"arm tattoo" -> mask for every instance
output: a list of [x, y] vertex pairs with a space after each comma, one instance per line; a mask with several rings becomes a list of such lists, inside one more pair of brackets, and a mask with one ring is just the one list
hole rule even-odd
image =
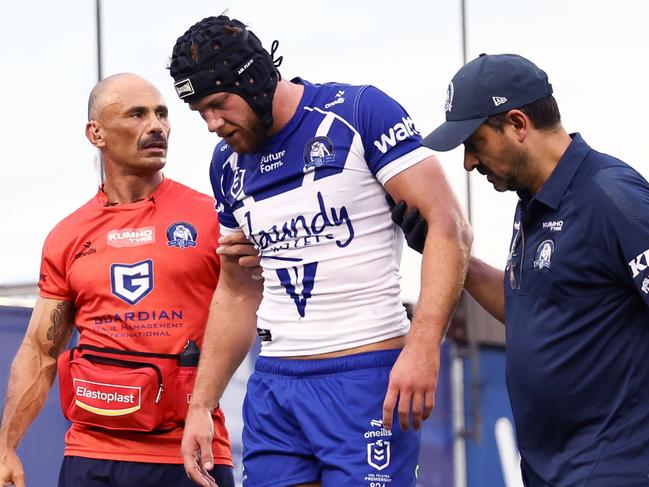
[[58, 357], [65, 347], [70, 334], [71, 327], [74, 315], [74, 308], [71, 302], [64, 301], [58, 304], [56, 308], [50, 314], [51, 325], [47, 332], [47, 338], [53, 342], [52, 346], [49, 351], [49, 355], [54, 358]]

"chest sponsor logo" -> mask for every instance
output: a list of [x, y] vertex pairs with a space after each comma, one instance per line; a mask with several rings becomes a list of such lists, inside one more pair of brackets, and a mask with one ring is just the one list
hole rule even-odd
[[397, 123], [385, 133], [381, 134], [380, 138], [373, 142], [374, 146], [382, 153], [385, 154], [389, 149], [394, 147], [397, 143], [406, 139], [409, 137], [419, 133], [416, 129], [414, 123], [410, 117], [403, 117], [400, 122]]
[[324, 108], [327, 109], [331, 108], [333, 106], [344, 103], [345, 101], [344, 95], [345, 91], [343, 90], [339, 90], [335, 96], [334, 100], [324, 105]]
[[276, 169], [283, 166], [283, 162], [282, 159], [285, 154], [285, 150], [281, 150], [281, 151], [266, 155], [261, 158], [260, 165], [260, 171], [262, 174], [266, 173], [271, 172]]
[[551, 240], [545, 240], [538, 246], [536, 251], [535, 258], [533, 266], [540, 271], [544, 271], [548, 270], [551, 266], [551, 262], [555, 247], [554, 246], [554, 242]]
[[[304, 247], [318, 243], [322, 239], [334, 240], [339, 248], [344, 248], [352, 242], [355, 233], [352, 221], [345, 206], [327, 208], [323, 195], [318, 191], [317, 198], [319, 211], [312, 215], [297, 214], [289, 220], [265, 229], [259, 229], [255, 228], [250, 210], [244, 214], [248, 230], [248, 236], [259, 249], [263, 257], [283, 249]], [[342, 231], [338, 230], [342, 226]]]
[[152, 291], [154, 287], [153, 274], [153, 261], [149, 259], [132, 264], [111, 264], [110, 271], [112, 294], [129, 304], [133, 305], [139, 302]]
[[304, 150], [304, 169], [306, 170], [322, 166], [333, 163], [335, 160], [335, 155], [333, 142], [327, 136], [318, 136], [308, 141]]
[[115, 248], [132, 247], [155, 243], [155, 227], [151, 226], [136, 228], [127, 228], [112, 230], [107, 233], [107, 245]]
[[141, 387], [118, 385], [89, 381], [75, 378], [73, 382], [75, 393], [75, 403], [78, 407], [95, 414], [103, 416], [121, 416], [133, 413], [141, 408]]
[[173, 247], [182, 248], [195, 247], [197, 244], [197, 231], [193, 225], [187, 222], [175, 222], [168, 227], [166, 233], [168, 242], [168, 246]]
[[649, 248], [642, 253], [637, 256], [628, 263], [632, 273], [633, 278], [637, 277], [640, 273], [647, 269], [647, 267], [649, 264]]
[[552, 232], [558, 232], [562, 231], [564, 223], [561, 219], [560, 221], [549, 221], [543, 222], [543, 229], [548, 229]]

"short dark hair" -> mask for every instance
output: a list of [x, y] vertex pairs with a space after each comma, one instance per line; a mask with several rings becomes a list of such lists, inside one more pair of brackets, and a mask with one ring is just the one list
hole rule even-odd
[[[549, 130], [554, 128], [562, 121], [557, 103], [554, 96], [550, 95], [518, 108], [529, 117], [534, 127], [539, 130]], [[485, 123], [502, 133], [506, 120], [506, 116], [508, 112], [504, 112], [499, 114], [493, 115], [488, 118]]]

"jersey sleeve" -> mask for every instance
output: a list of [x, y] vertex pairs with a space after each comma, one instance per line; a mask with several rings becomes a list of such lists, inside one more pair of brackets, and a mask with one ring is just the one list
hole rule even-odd
[[589, 220], [595, 223], [595, 238], [601, 239], [605, 244], [606, 254], [603, 259], [607, 266], [624, 282], [635, 288], [645, 303], [649, 306], [649, 183], [630, 167], [621, 168], [604, 169], [594, 178], [601, 195], [591, 209], [594, 214]]
[[62, 248], [54, 243], [51, 233], [46, 240], [43, 247], [40, 269], [39, 288], [39, 296], [46, 298], [63, 300], [68, 301], [74, 301], [74, 297], [72, 291], [69, 287], [65, 269], [66, 264], [64, 255], [55, 251]]
[[228, 201], [226, 190], [228, 181], [232, 175], [228, 165], [227, 159], [224, 155], [224, 144], [218, 144], [214, 151], [210, 167], [210, 180], [215, 200], [215, 206], [220, 224], [220, 233], [224, 235], [230, 234], [239, 230], [239, 225], [234, 216], [233, 210]]
[[357, 124], [365, 151], [365, 157], [369, 168], [379, 181], [383, 185], [395, 175], [419, 162], [433, 154], [431, 150], [421, 146], [421, 136], [410, 116], [400, 104], [377, 88], [372, 86], [367, 86], [360, 92], [358, 100]]

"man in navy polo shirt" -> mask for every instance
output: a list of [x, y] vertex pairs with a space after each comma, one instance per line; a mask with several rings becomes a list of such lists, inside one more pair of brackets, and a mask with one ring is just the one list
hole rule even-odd
[[[514, 416], [525, 485], [531, 487], [613, 487], [649, 486], [649, 368], [644, 361], [649, 355], [649, 187], [647, 181], [624, 162], [591, 149], [579, 134], [568, 134], [561, 125], [559, 111], [546, 73], [528, 60], [516, 55], [482, 55], [461, 68], [449, 85], [446, 104], [446, 122], [424, 139], [424, 146], [443, 152], [465, 144], [465, 170], [478, 169], [498, 191], [516, 190], [520, 198], [516, 211], [509, 255], [504, 273], [473, 257], [464, 287], [486, 309], [506, 325], [507, 384]], [[400, 203], [392, 216], [410, 234], [407, 242], [416, 248], [422, 225], [413, 230], [414, 217], [403, 222], [404, 206]]]

